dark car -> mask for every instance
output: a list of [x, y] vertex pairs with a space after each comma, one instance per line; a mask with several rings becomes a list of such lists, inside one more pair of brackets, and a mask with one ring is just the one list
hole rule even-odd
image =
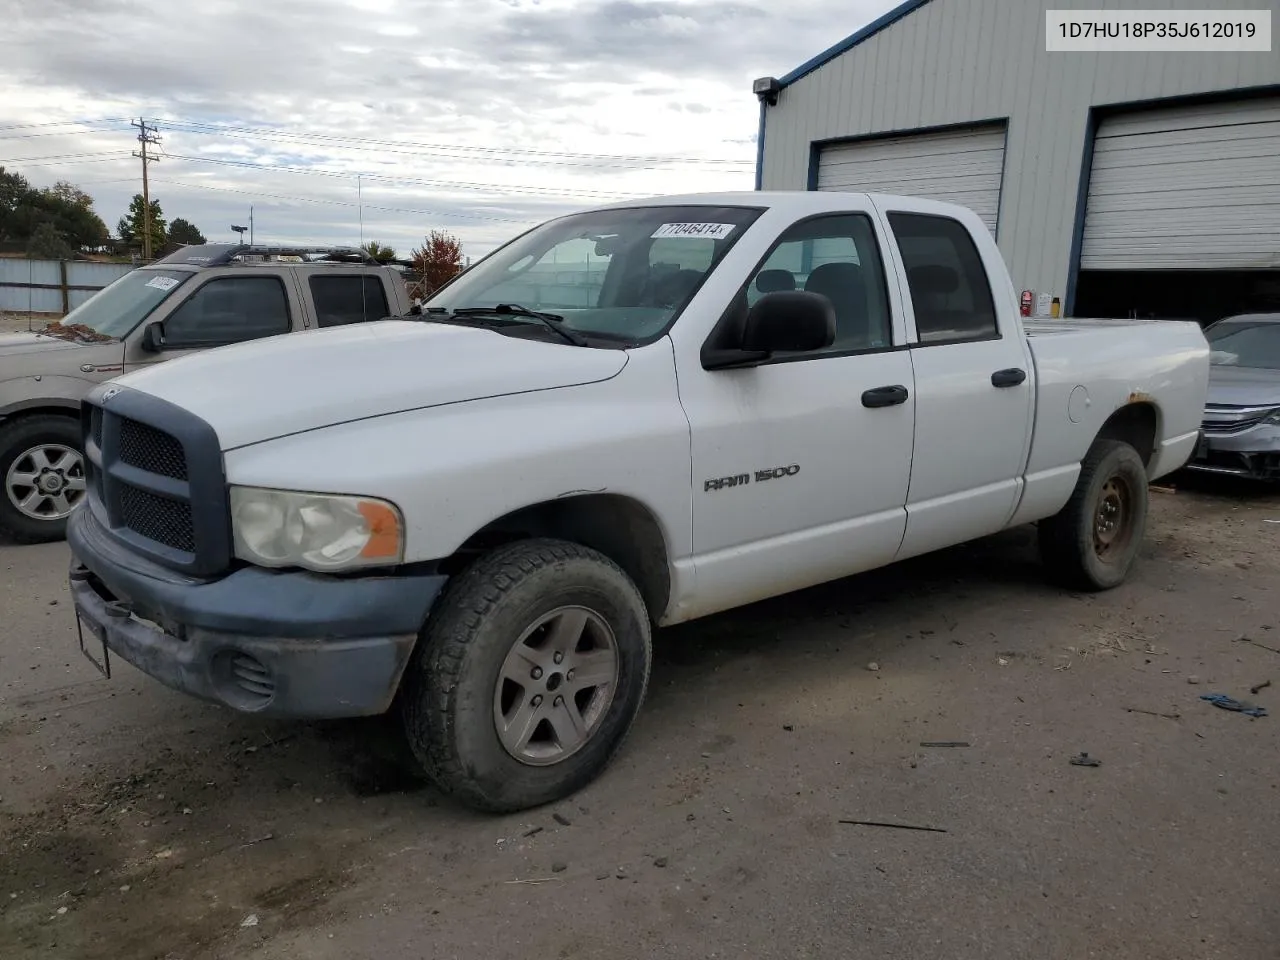
[[1211, 350], [1211, 367], [1208, 396], [1199, 446], [1187, 469], [1276, 481], [1280, 480], [1280, 312], [1231, 316], [1211, 324], [1205, 331]]

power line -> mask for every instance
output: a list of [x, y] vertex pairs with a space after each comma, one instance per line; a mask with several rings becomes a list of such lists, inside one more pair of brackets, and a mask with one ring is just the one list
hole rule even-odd
[[0, 131], [19, 129], [43, 128], [57, 126], [104, 124], [129, 122], [131, 118], [105, 118], [93, 120], [77, 120], [55, 121], [36, 123], [16, 124], [0, 126]]
[[[153, 182], [178, 187], [216, 191], [288, 202], [334, 205], [348, 207], [356, 207], [356, 202], [322, 198], [286, 196], [207, 185], [155, 178]], [[521, 224], [540, 222], [534, 219], [522, 220], [487, 216], [456, 211], [448, 211], [402, 208], [365, 204], [365, 208], [386, 212], [402, 213], [428, 216], [457, 217], [502, 223]]]
[[82, 159], [88, 162], [91, 158], [112, 159], [127, 156], [127, 152], [118, 152], [101, 152], [87, 153], [78, 153], [18, 158], [0, 159], [0, 163], [35, 163], [56, 160], [75, 160]]
[[[257, 142], [279, 143], [294, 146], [309, 146], [335, 150], [370, 152], [386, 155], [438, 158], [444, 160], [465, 160], [471, 162], [489, 162], [510, 165], [599, 169], [612, 169], [634, 171], [648, 171], [662, 169], [661, 165], [644, 165], [633, 163], [600, 162], [587, 160], [557, 160], [533, 159], [525, 157], [473, 156], [451, 147], [403, 149], [367, 143], [318, 143], [314, 141], [234, 133], [218, 131], [217, 136]], [[187, 130], [179, 126], [169, 128], [183, 133], [212, 135], [212, 131]]]
[[552, 151], [510, 147], [491, 147], [350, 137], [322, 134], [296, 133], [289, 131], [267, 128], [250, 128], [177, 119], [162, 120], [169, 127], [195, 127], [197, 132], [246, 135], [264, 139], [272, 137], [329, 144], [355, 143], [386, 147], [411, 147], [472, 153], [623, 161], [664, 164], [679, 163], [743, 166], [750, 166], [754, 161], [725, 158], [649, 155], [602, 154], [571, 151]]
[[102, 129], [83, 129], [79, 130], [63, 130], [24, 134], [0, 134], [0, 140], [25, 140], [52, 137], [65, 137], [88, 134], [109, 135], [115, 131]]
[[[566, 196], [570, 192], [559, 188], [522, 185], [491, 184], [402, 177], [380, 174], [335, 171], [306, 167], [283, 166], [244, 161], [185, 155], [165, 152], [162, 156], [173, 159], [284, 173], [318, 176], [351, 180], [359, 178], [395, 183], [415, 184], [436, 187], [538, 195]], [[583, 190], [575, 188], [571, 190], [572, 195], [603, 199], [643, 197], [645, 193]]]
[[748, 168], [754, 161], [716, 160], [701, 158], [621, 158], [604, 155], [546, 154], [546, 156], [562, 156], [574, 159], [542, 159], [538, 154], [520, 155], [520, 151], [511, 149], [427, 144], [397, 141], [361, 140], [354, 138], [322, 138], [299, 134], [278, 135], [273, 132], [258, 134], [232, 132], [231, 128], [189, 128], [185, 125], [165, 123], [169, 129], [192, 134], [216, 135], [229, 138], [388, 154], [500, 163], [508, 165], [543, 166], [641, 171], [653, 171], [680, 164], [718, 164]]

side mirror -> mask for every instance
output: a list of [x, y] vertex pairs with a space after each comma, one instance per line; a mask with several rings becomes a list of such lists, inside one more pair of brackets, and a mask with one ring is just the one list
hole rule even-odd
[[165, 344], [165, 339], [163, 321], [157, 321], [146, 326], [143, 331], [140, 343], [141, 349], [149, 353], [157, 353], [163, 351]]
[[744, 325], [741, 349], [751, 353], [802, 352], [821, 350], [834, 343], [836, 334], [836, 318], [834, 308], [826, 297], [811, 292], [797, 291], [778, 291], [765, 294], [749, 311]]

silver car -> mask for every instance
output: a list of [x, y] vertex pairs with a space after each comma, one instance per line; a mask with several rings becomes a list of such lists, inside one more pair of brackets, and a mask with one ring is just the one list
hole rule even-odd
[[1211, 324], [1204, 332], [1211, 348], [1211, 368], [1208, 397], [1199, 444], [1186, 469], [1280, 482], [1280, 313], [1234, 315]]

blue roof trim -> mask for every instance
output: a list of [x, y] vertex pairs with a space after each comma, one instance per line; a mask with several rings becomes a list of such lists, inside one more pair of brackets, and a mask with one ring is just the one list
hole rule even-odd
[[800, 66], [779, 80], [780, 85], [785, 88], [843, 54], [852, 48], [928, 3], [931, 0], [906, 0], [901, 4]]

